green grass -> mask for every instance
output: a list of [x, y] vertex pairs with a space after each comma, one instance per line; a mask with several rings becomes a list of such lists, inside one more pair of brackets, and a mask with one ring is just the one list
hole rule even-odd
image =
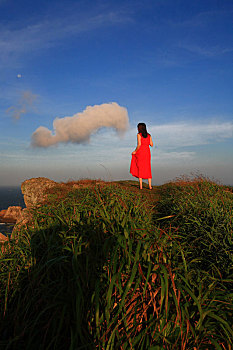
[[50, 202], [33, 210], [33, 227], [22, 228], [2, 250], [0, 264], [0, 349], [129, 349], [232, 349], [233, 289], [232, 199], [232, 190], [202, 178], [178, 181], [148, 190], [139, 191], [134, 182], [121, 182], [68, 191], [63, 198], [59, 193], [51, 195]]

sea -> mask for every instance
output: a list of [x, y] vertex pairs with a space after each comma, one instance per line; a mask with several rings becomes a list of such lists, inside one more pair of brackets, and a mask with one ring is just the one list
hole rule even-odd
[[[0, 210], [6, 209], [10, 206], [20, 206], [25, 209], [25, 205], [22, 193], [20, 187], [6, 187], [8, 186], [1, 187], [0, 185]], [[13, 229], [14, 225], [2, 223], [0, 221], [0, 232], [5, 235], [10, 235]]]

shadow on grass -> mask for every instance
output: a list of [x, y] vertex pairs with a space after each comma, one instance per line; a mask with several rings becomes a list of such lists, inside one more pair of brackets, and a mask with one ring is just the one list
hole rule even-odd
[[[17, 278], [19, 282], [17, 289], [9, 302], [7, 312], [4, 319], [4, 328], [1, 335], [0, 349], [20, 350], [33, 349], [94, 349], [93, 336], [89, 332], [90, 327], [87, 322], [91, 319], [90, 314], [95, 311], [92, 307], [94, 292], [113, 242], [113, 237], [106, 237], [93, 225], [77, 226], [71, 229], [57, 225], [44, 230], [34, 231], [30, 242], [33, 264], [29, 269], [21, 269]], [[77, 232], [82, 229], [82, 236]]]

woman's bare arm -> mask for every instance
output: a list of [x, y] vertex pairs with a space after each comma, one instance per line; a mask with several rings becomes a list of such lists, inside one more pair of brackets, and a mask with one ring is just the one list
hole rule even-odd
[[132, 154], [136, 154], [136, 153], [140, 147], [141, 145], [141, 135], [139, 134], [137, 134], [137, 146], [135, 150], [135, 151], [132, 152]]
[[153, 142], [151, 136], [150, 137], [150, 146], [153, 147]]

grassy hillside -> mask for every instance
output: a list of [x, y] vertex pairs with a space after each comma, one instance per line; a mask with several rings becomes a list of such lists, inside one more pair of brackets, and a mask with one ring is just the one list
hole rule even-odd
[[232, 193], [232, 189], [199, 178], [192, 180], [182, 180], [157, 187], [151, 191], [146, 188], [139, 192], [137, 182], [100, 183], [90, 182], [90, 186], [77, 189], [67, 186], [66, 190], [53, 189], [48, 203], [32, 211], [34, 225], [20, 230], [2, 250], [0, 265], [0, 349], [117, 349], [232, 349], [233, 287]]

